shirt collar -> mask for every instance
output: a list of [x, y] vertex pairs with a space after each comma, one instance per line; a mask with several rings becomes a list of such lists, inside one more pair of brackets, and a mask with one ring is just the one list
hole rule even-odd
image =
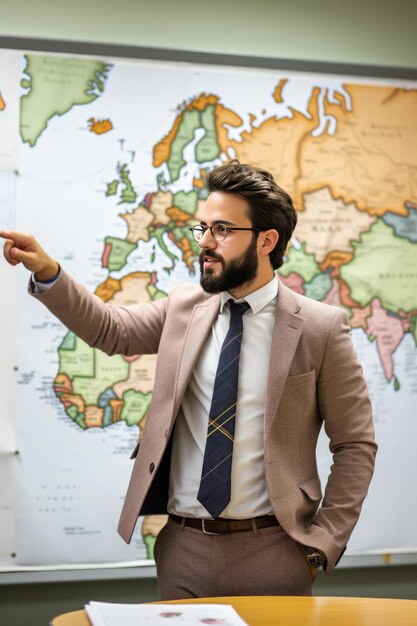
[[[260, 311], [272, 301], [277, 296], [279, 283], [277, 275], [274, 273], [274, 277], [265, 285], [241, 299], [235, 301], [238, 302], [245, 301], [250, 305], [253, 316]], [[222, 313], [225, 305], [229, 299], [233, 299], [230, 293], [226, 291], [221, 292], [221, 301], [220, 312]]]

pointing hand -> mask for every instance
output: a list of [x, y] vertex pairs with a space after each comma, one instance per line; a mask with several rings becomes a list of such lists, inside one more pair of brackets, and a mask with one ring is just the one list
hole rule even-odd
[[47, 280], [56, 275], [59, 269], [58, 263], [51, 258], [43, 249], [32, 235], [9, 231], [4, 231], [0, 230], [0, 237], [5, 239], [3, 250], [4, 256], [9, 264], [15, 266], [22, 263], [26, 269], [35, 273], [38, 280]]

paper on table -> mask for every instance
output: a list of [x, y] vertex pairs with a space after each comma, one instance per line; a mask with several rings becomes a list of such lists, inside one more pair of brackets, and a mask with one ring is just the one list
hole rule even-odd
[[97, 602], [91, 602], [84, 607], [93, 626], [122, 626], [126, 623], [130, 626], [175, 626], [200, 626], [204, 625], [221, 626], [248, 626], [246, 622], [240, 617], [232, 606], [219, 604], [117, 604]]

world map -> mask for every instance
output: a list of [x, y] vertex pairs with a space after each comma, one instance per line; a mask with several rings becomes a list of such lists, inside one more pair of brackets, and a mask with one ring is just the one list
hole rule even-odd
[[[293, 198], [300, 219], [279, 274], [282, 281], [297, 293], [346, 309], [359, 352], [368, 344], [377, 357], [366, 372], [372, 395], [382, 388], [392, 402], [409, 403], [411, 390], [417, 394], [417, 380], [407, 381], [407, 396], [402, 395], [405, 369], [395, 356], [402, 346], [410, 363], [417, 364], [417, 93], [416, 87], [300, 75], [260, 75], [224, 69], [218, 74], [213, 69], [176, 68], [175, 81], [170, 67], [128, 64], [60, 56], [25, 54], [22, 58], [20, 126], [22, 188], [19, 220], [27, 231], [32, 221], [43, 244], [39, 219], [46, 219], [55, 235], [51, 239], [58, 260], [106, 302], [121, 305], [155, 301], [166, 296], [177, 283], [198, 280], [197, 247], [188, 228], [198, 222], [207, 196], [205, 181], [210, 169], [232, 158], [266, 168]], [[41, 312], [30, 331], [42, 335], [38, 350], [50, 350], [49, 376], [36, 389], [25, 354], [20, 365], [22, 398], [35, 393], [48, 405], [49, 421], [58, 413], [60, 433], [70, 426], [73, 439], [99, 432], [101, 438], [121, 427], [129, 444], [143, 432], [152, 395], [156, 355], [109, 356], [89, 346]], [[38, 498], [38, 519], [46, 519], [56, 497], [55, 522], [59, 516], [63, 537], [89, 535], [88, 525], [64, 525], [65, 509], [57, 484]], [[134, 546], [145, 561], [152, 558], [154, 540], [166, 517], [160, 516], [143, 519]], [[56, 546], [55, 561], [100, 561], [99, 553], [72, 556]], [[20, 539], [22, 562], [35, 562], [38, 558], [25, 539]], [[80, 484], [74, 479], [72, 500], [66, 501], [73, 513], [79, 495]], [[35, 219], [27, 216], [47, 198], [49, 207]], [[8, 99], [0, 84], [0, 116]], [[387, 419], [376, 401], [376, 421]], [[104, 488], [109, 499], [121, 499], [124, 485], [116, 497]], [[94, 466], [85, 468], [84, 476], [95, 473]], [[63, 214], [59, 219], [52, 212], [52, 205]], [[121, 445], [113, 435], [111, 446]], [[42, 493], [42, 478], [35, 490]]]

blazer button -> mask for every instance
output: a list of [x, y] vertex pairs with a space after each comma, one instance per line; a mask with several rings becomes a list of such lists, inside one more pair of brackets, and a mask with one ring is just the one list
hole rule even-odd
[[154, 473], [153, 472], [155, 468], [155, 467], [154, 463], [151, 463], [149, 467], [149, 469], [150, 473]]

